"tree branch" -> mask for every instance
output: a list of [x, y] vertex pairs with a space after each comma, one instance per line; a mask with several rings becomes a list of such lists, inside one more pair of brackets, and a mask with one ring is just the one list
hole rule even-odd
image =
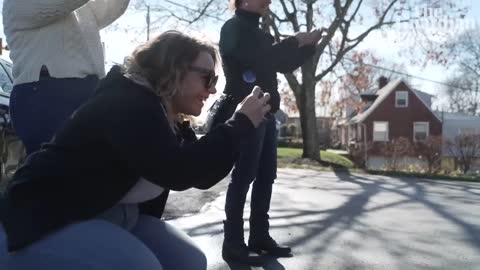
[[[323, 77], [329, 73], [340, 61], [343, 56], [354, 48], [368, 36], [372, 31], [380, 28], [383, 24], [384, 19], [390, 10], [393, 6], [398, 0], [393, 0], [384, 11], [380, 18], [378, 23], [371, 27], [354, 39], [351, 39], [354, 43], [350, 45], [346, 46], [345, 45], [349, 39], [347, 37], [349, 25], [346, 21], [343, 27], [340, 23], [338, 27], [341, 31], [343, 36], [341, 45], [339, 50], [338, 50], [336, 59], [333, 61], [329, 67], [319, 74], [315, 76], [316, 82], [320, 81]], [[346, 5], [352, 3], [347, 1]]]
[[289, 22], [288, 18], [281, 19], [275, 12], [271, 11], [270, 12], [270, 13], [273, 17], [273, 19], [278, 21], [280, 23]]
[[394, 0], [392, 1], [391, 1], [387, 8], [384, 11], [382, 15], [379, 19], [378, 23], [371, 27], [363, 33], [361, 34], [356, 38], [349, 40], [349, 41], [353, 42], [357, 42], [357, 44], [360, 42], [374, 30], [381, 28], [384, 24], [384, 21], [386, 16], [392, 8], [393, 6], [398, 0]]
[[351, 17], [348, 21], [350, 23], [351, 23], [360, 9], [360, 8], [362, 4], [363, 0], [360, 0], [356, 8]]
[[286, 5], [285, 0], [280, 0], [281, 5], [285, 15], [290, 22], [295, 33], [299, 31], [299, 27], [296, 14], [296, 9], [292, 12], [289, 11]]
[[288, 74], [284, 74], [285, 79], [286, 78], [288, 83], [290, 87], [296, 96], [297, 94], [298, 96], [300, 89], [301, 91], [301, 86], [298, 81], [294, 74], [290, 73], [286, 73]]
[[164, 0], [165, 2], [174, 6], [179, 7], [187, 11], [197, 14], [194, 18], [190, 19], [187, 19], [183, 17], [176, 15], [175, 12], [167, 8], [165, 8], [165, 12], [166, 10], [171, 16], [180, 21], [186, 22], [190, 25], [198, 21], [203, 17], [207, 17], [215, 19], [220, 21], [224, 21], [223, 19], [217, 16], [214, 16], [208, 13], [206, 13], [207, 10], [212, 4], [215, 0], [210, 0], [204, 5], [199, 9], [195, 9], [190, 7], [171, 0]]

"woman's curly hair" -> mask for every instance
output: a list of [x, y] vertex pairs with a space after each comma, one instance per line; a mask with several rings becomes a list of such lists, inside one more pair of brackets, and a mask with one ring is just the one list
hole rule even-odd
[[125, 73], [139, 75], [149, 82], [153, 91], [160, 97], [171, 97], [177, 92], [177, 85], [185, 76], [190, 66], [194, 62], [201, 52], [206, 52], [210, 54], [216, 65], [216, 49], [210, 45], [188, 36], [177, 31], [167, 31], [135, 49], [131, 56], [127, 58], [124, 65]]

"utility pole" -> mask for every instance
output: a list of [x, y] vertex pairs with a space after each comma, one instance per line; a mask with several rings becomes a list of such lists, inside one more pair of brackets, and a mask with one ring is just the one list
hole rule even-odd
[[146, 17], [147, 29], [147, 41], [149, 40], [150, 36], [150, 5], [147, 5], [147, 13]]

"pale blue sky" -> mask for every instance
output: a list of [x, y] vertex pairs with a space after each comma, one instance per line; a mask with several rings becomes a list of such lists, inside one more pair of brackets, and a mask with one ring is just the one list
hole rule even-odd
[[[114, 62], [122, 62], [124, 57], [130, 53], [138, 43], [146, 40], [146, 33], [141, 30], [145, 29], [145, 13], [130, 10], [114, 24], [118, 27], [109, 28], [102, 32], [102, 36], [105, 43], [106, 53], [106, 60], [109, 65]], [[406, 33], [401, 33], [402, 29], [389, 31], [385, 36], [379, 32], [373, 33], [368, 37], [360, 47], [374, 51], [376, 55], [384, 59], [390, 63], [405, 63], [406, 71], [410, 74], [438, 81], [444, 80], [451, 71], [442, 66], [434, 65], [430, 65], [425, 68], [413, 66], [408, 63], [407, 57], [402, 55], [405, 46], [405, 42], [393, 42], [399, 39], [392, 36], [404, 35]], [[215, 43], [218, 39], [218, 34], [221, 24], [209, 24], [197, 30], [195, 30], [189, 32], [202, 38], [206, 38]], [[432, 94], [440, 96], [442, 86], [437, 84], [414, 79], [410, 81], [417, 88]], [[470, 25], [475, 22], [480, 16], [480, 1], [472, 0], [465, 0], [465, 2], [471, 3], [471, 9], [466, 19]], [[224, 80], [220, 79], [218, 90], [222, 91]], [[154, 34], [168, 29], [157, 28]], [[4, 38], [3, 31], [3, 27], [1, 27], [0, 35]], [[175, 2], [181, 3], [188, 0], [179, 0]], [[156, 17], [153, 13], [151, 17]], [[447, 28], [446, 31], [451, 31]]]

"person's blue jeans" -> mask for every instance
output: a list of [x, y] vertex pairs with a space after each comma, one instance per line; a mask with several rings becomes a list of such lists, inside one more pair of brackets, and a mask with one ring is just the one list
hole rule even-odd
[[140, 269], [144, 270], [207, 269], [207, 263], [206, 256], [192, 241], [186, 234], [165, 222], [153, 217], [139, 214], [137, 205], [118, 205], [95, 219], [70, 225], [36, 242], [24, 249], [7, 255], [5, 246], [4, 235], [0, 225], [0, 269], [17, 270], [45, 269], [54, 270], [123, 270]]
[[258, 127], [254, 135], [243, 140], [241, 147], [241, 152], [239, 157], [232, 172], [231, 181], [228, 185], [225, 208], [226, 215], [225, 228], [225, 239], [231, 241], [243, 241], [244, 237], [243, 224], [243, 214], [246, 197], [251, 183], [253, 182], [251, 195], [250, 232], [250, 239], [262, 239], [268, 235], [269, 225], [269, 212], [272, 190], [272, 186], [276, 178], [277, 166], [277, 142], [276, 121], [274, 115], [268, 115], [267, 120]]
[[6, 269], [7, 253], [7, 249], [6, 234], [4, 233], [2, 224], [0, 222], [0, 269]]
[[36, 82], [14, 85], [10, 99], [10, 113], [13, 126], [17, 135], [21, 140], [25, 146], [27, 154], [37, 151], [43, 143], [50, 141], [54, 135], [56, 131], [60, 129], [70, 117], [74, 111], [87, 101], [89, 97], [93, 94], [98, 82], [98, 76], [91, 75], [84, 78], [64, 78], [60, 79], [47, 77]]

